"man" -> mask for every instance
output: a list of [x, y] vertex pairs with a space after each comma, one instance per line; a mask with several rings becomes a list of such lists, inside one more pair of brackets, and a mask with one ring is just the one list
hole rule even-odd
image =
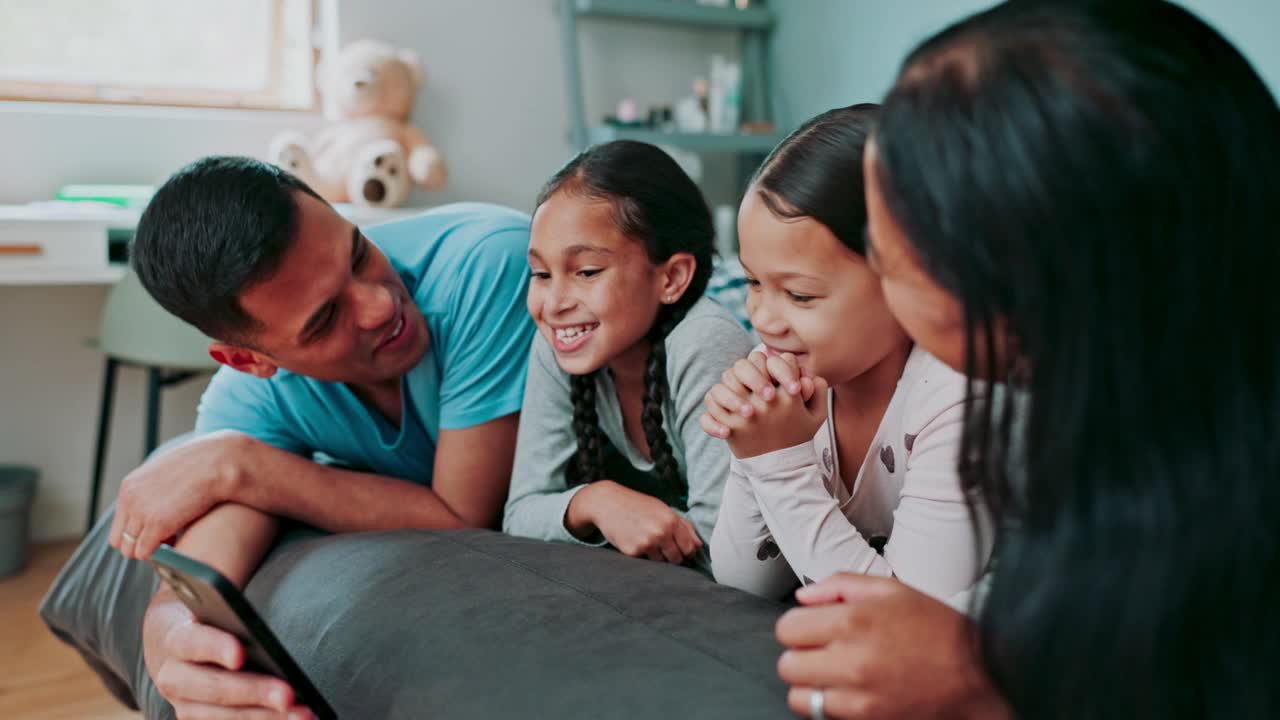
[[[160, 188], [140, 220], [133, 248], [133, 268], [156, 301], [212, 338], [209, 353], [223, 365], [201, 400], [194, 440], [150, 460], [123, 480], [109, 542], [127, 557], [143, 559], [185, 527], [177, 546], [243, 587], [272, 543], [280, 516], [335, 532], [421, 528], [493, 527], [498, 523], [506, 495], [533, 326], [525, 310], [529, 218], [517, 212], [483, 204], [454, 204], [361, 233], [300, 181], [277, 168], [244, 158], [213, 157], [185, 167]], [[171, 592], [161, 588], [148, 609], [142, 629], [147, 671], [180, 716], [307, 717], [305, 709], [292, 707], [293, 691], [276, 678], [241, 672], [243, 649], [233, 636], [196, 622]], [[319, 453], [343, 465], [312, 461]]]

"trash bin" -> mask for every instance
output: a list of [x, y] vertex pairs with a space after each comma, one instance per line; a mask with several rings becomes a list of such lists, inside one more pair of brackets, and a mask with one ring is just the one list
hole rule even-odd
[[0, 578], [15, 574], [27, 564], [31, 506], [34, 498], [38, 473], [36, 469], [26, 466], [0, 465]]

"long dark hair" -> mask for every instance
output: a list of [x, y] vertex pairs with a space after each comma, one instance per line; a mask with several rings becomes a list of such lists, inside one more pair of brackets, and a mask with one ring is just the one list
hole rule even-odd
[[[662, 306], [648, 337], [650, 347], [645, 369], [642, 425], [659, 480], [663, 487], [659, 496], [684, 495], [676, 489], [686, 486], [663, 426], [663, 407], [668, 397], [665, 338], [704, 293], [710, 276], [715, 229], [705, 199], [695, 183], [667, 153], [653, 145], [632, 141], [615, 141], [591, 147], [574, 158], [545, 185], [537, 198], [537, 207], [559, 191], [610, 203], [617, 228], [627, 237], [643, 244], [650, 262], [660, 264], [679, 252], [693, 254], [697, 265], [687, 289], [675, 303]], [[596, 411], [595, 373], [571, 376], [571, 394], [574, 410], [573, 425], [578, 438], [578, 449], [567, 481], [580, 484], [602, 479], [603, 444]]]
[[[966, 312], [969, 378], [1016, 381], [1029, 400], [974, 407], [966, 420], [961, 477], [1006, 521], [991, 591], [981, 617], [983, 657], [994, 680], [1021, 717], [1273, 717], [1280, 711], [1274, 675], [1280, 664], [1280, 295], [1273, 277], [1280, 266], [1280, 108], [1246, 60], [1221, 36], [1185, 10], [1165, 2], [1026, 3], [1002, 5], [945, 30], [912, 53], [884, 104], [877, 134], [878, 175], [889, 209], [933, 278], [959, 298]], [[994, 336], [1003, 322], [1024, 376], [997, 375]]]
[[776, 146], [762, 164], [753, 179], [753, 186], [771, 212], [777, 217], [789, 219], [810, 217], [826, 226], [842, 244], [860, 255], [865, 255], [866, 206], [862, 200], [864, 191], [862, 160], [865, 144], [877, 117], [879, 106], [870, 102], [829, 110], [807, 121]]

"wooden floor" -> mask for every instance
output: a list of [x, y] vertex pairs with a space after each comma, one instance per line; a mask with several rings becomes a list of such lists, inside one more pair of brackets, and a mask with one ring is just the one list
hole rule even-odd
[[52, 636], [36, 613], [39, 602], [60, 568], [75, 548], [76, 540], [34, 546], [30, 563], [22, 574], [0, 580], [0, 719], [9, 720], [139, 720], [142, 715], [126, 710], [104, 689], [97, 677], [84, 663], [76, 652]]

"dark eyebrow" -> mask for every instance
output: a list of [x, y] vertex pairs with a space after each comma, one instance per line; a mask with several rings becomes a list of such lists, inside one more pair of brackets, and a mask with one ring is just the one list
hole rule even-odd
[[[564, 250], [564, 255], [570, 258], [587, 253], [596, 253], [606, 255], [615, 255], [614, 251], [603, 247], [585, 244], [576, 244], [570, 246]], [[537, 251], [531, 247], [527, 253], [529, 258], [543, 261], [543, 259]]]
[[596, 253], [610, 255], [614, 254], [612, 250], [602, 247], [584, 244], [576, 244], [567, 248], [564, 253], [568, 256], [574, 256], [586, 253]]
[[[791, 272], [765, 272], [762, 277], [767, 278], [774, 282], [782, 282], [788, 280], [807, 280], [827, 285], [828, 281], [818, 277], [801, 273]], [[752, 272], [745, 262], [739, 256], [738, 261], [747, 275], [755, 278], [756, 274]]]
[[[336, 296], [330, 298], [317, 309], [308, 319], [299, 332], [297, 339], [298, 344], [305, 344], [313, 339], [314, 334], [336, 304]], [[361, 247], [363, 237], [358, 227], [353, 226], [351, 241], [351, 262], [354, 263], [357, 254]]]

